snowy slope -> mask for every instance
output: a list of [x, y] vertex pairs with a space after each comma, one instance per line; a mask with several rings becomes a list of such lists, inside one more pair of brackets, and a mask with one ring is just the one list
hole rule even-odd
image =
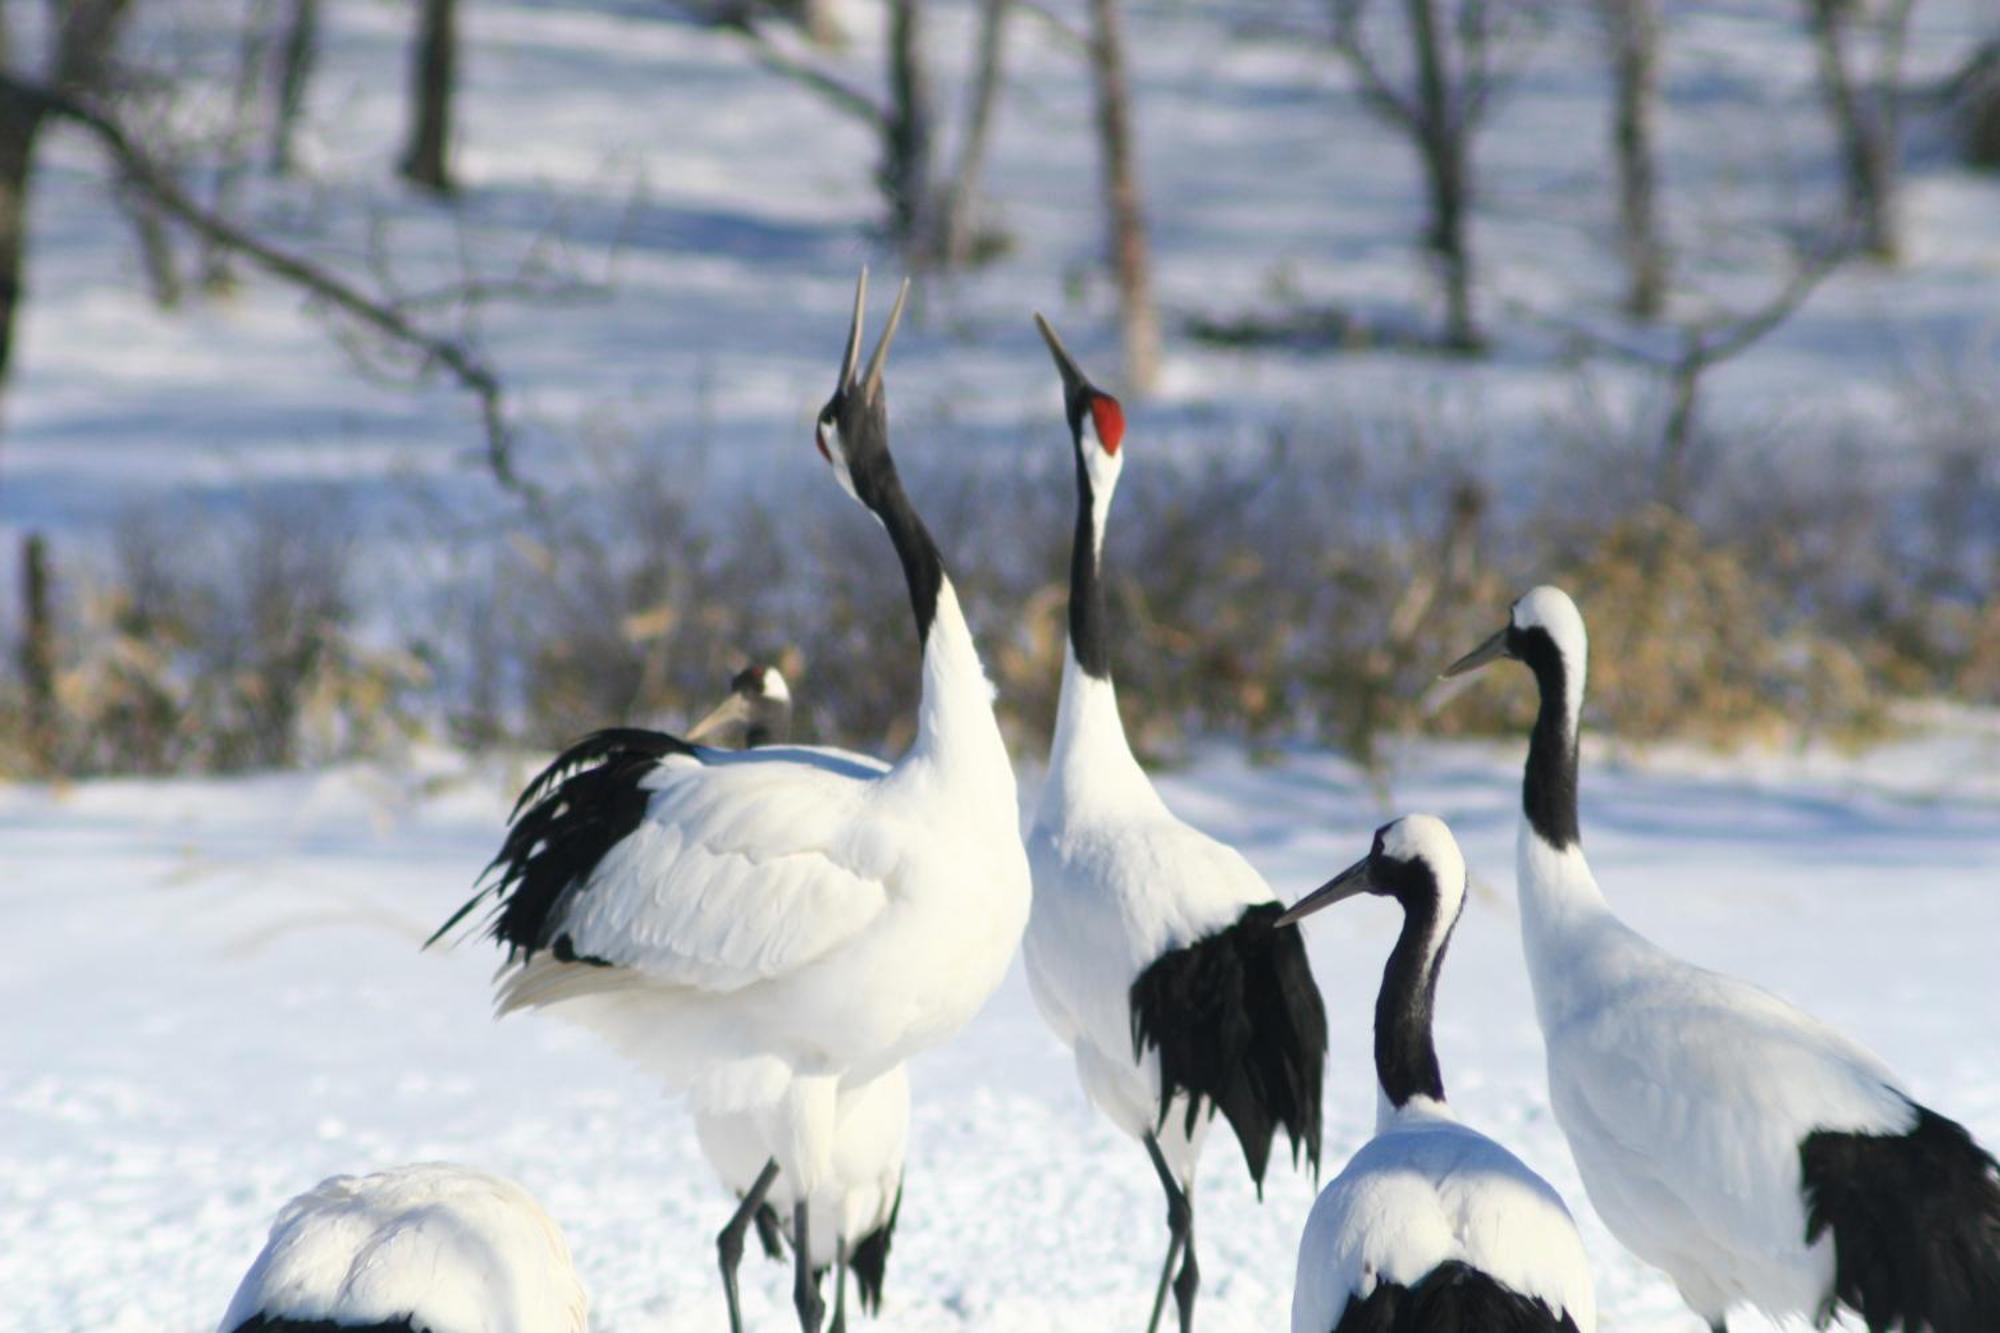
[[[604, 1331], [707, 1330], [722, 1322], [711, 1240], [728, 1210], [697, 1155], [688, 1118], [584, 1037], [547, 1018], [489, 1019], [490, 951], [417, 952], [495, 847], [506, 798], [521, 775], [429, 755], [404, 773], [365, 769], [247, 779], [0, 788], [0, 914], [9, 935], [0, 982], [0, 1278], [9, 1330], [205, 1330], [220, 1313], [278, 1204], [324, 1174], [425, 1158], [452, 1158], [512, 1175], [538, 1195], [566, 1229]], [[1885, 1054], [1921, 1096], [2000, 1144], [2000, 989], [1989, 964], [2000, 908], [2000, 726], [1961, 717], [1948, 735], [1860, 759], [1659, 757], [1638, 768], [1601, 759], [1586, 776], [1586, 838], [1606, 889], [1631, 920], [1687, 955], [1774, 985]], [[1090, 1113], [1016, 974], [965, 1035], [918, 1064], [908, 1199], [890, 1270], [884, 1329], [1099, 1330], [1141, 1321], [1165, 1232], [1144, 1156]], [[1510, 903], [1517, 746], [1415, 748], [1401, 757], [1393, 804], [1450, 818], [1470, 856], [1476, 887], [1444, 981], [1437, 1038], [1459, 1112], [1516, 1149], [1576, 1205], [1598, 1273], [1607, 1330], [1696, 1333], [1662, 1281], [1623, 1254], [1589, 1213], [1541, 1092], [1539, 1051]], [[1361, 852], [1382, 811], [1348, 765], [1307, 753], [1255, 768], [1221, 752], [1161, 785], [1182, 812], [1241, 845], [1283, 894], [1297, 894]], [[1312, 1184], [1279, 1168], [1260, 1208], [1225, 1138], [1203, 1164], [1204, 1326], [1220, 1332], [1279, 1326]], [[1333, 1024], [1327, 1130], [1333, 1164], [1364, 1139], [1375, 1111], [1366, 1021], [1397, 917], [1383, 904], [1357, 904], [1313, 921], [1309, 935]], [[757, 1327], [789, 1326], [786, 1272], [756, 1259], [746, 1266], [747, 1307]]]

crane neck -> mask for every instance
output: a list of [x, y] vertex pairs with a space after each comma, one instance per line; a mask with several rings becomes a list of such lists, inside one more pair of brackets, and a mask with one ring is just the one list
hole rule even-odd
[[1580, 716], [1584, 690], [1584, 662], [1566, 657], [1545, 634], [1534, 634], [1523, 644], [1522, 656], [1535, 674], [1541, 698], [1524, 771], [1522, 815], [1517, 844], [1517, 878], [1522, 936], [1538, 1013], [1546, 1024], [1564, 1014], [1577, 999], [1570, 985], [1578, 958], [1586, 956], [1598, 934], [1594, 927], [1612, 916], [1581, 847], [1578, 801]]
[[1535, 676], [1539, 693], [1539, 707], [1531, 738], [1523, 785], [1523, 816], [1543, 840], [1557, 852], [1580, 845], [1578, 806], [1579, 731], [1584, 685], [1584, 663], [1569, 660], [1546, 633], [1536, 632], [1525, 637], [1520, 654]]
[[1110, 666], [1108, 621], [1102, 575], [1102, 547], [1116, 476], [1094, 480], [1079, 450], [1077, 457], [1077, 516], [1072, 548], [1068, 625], [1068, 640], [1043, 805], [1054, 803], [1066, 812], [1094, 804], [1158, 804], [1158, 797], [1133, 754], [1120, 716]]
[[1116, 478], [1093, 480], [1080, 449], [1076, 453], [1077, 513], [1072, 546], [1068, 626], [1071, 657], [1086, 675], [1108, 683], [1111, 678], [1107, 617], [1102, 572], [1102, 544]]
[[1446, 1097], [1433, 1038], [1433, 1018], [1438, 978], [1457, 918], [1444, 919], [1436, 896], [1414, 893], [1404, 898], [1405, 923], [1385, 967], [1375, 1011], [1374, 1052], [1383, 1121], [1422, 1099], [1441, 1105]]
[[921, 689], [916, 738], [906, 759], [924, 760], [912, 769], [935, 767], [998, 793], [1004, 789], [1011, 804], [1013, 784], [1011, 767], [993, 710], [994, 692], [981, 663], [973, 637], [935, 541], [915, 509], [891, 465], [870, 490], [865, 501], [887, 531], [902, 567], [921, 650]]

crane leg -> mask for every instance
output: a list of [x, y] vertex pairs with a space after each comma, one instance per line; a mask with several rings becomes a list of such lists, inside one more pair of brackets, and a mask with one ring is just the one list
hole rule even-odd
[[785, 1246], [775, 1210], [766, 1202], [755, 1212], [754, 1221], [761, 1246], [767, 1259], [774, 1261], [781, 1260], [785, 1254]]
[[848, 1263], [845, 1239], [836, 1241], [836, 1257], [834, 1269], [835, 1293], [833, 1317], [828, 1333], [845, 1333], [845, 1296], [848, 1272]]
[[1188, 1193], [1175, 1178], [1154, 1136], [1148, 1134], [1144, 1142], [1167, 1197], [1170, 1243], [1157, 1288], [1148, 1333], [1156, 1333], [1170, 1282], [1175, 1296], [1181, 1333], [1191, 1333], [1194, 1303], [1199, 1283], [1199, 1271], [1194, 1257], [1192, 1204]]
[[824, 1312], [824, 1304], [812, 1271], [807, 1202], [802, 1198], [795, 1203], [793, 1236], [795, 1269], [794, 1300], [803, 1333], [819, 1333]]
[[777, 1162], [772, 1158], [764, 1167], [717, 1238], [718, 1257], [725, 1290], [731, 1333], [742, 1333], [737, 1272], [744, 1250], [744, 1238], [752, 1220], [758, 1212], [779, 1170]]

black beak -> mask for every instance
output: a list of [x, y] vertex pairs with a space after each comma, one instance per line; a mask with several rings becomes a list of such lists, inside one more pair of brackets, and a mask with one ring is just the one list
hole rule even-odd
[[1508, 646], [1509, 628], [1503, 628], [1470, 652], [1455, 661], [1442, 672], [1442, 678], [1451, 678], [1474, 671], [1497, 660], [1512, 656]]
[[835, 400], [848, 393], [857, 393], [864, 402], [879, 394], [887, 356], [904, 311], [910, 288], [908, 277], [903, 281], [883, 332], [874, 350], [865, 373], [860, 371], [860, 358], [869, 271], [864, 264], [858, 281], [851, 323], [835, 393]]
[[1276, 925], [1281, 927], [1294, 924], [1305, 917], [1349, 898], [1373, 891], [1374, 885], [1371, 876], [1371, 858], [1363, 858], [1301, 899], [1277, 920]]
[[1062, 378], [1066, 399], [1071, 401], [1092, 386], [1069, 354], [1052, 326], [1038, 311], [1034, 316], [1035, 322], [1049, 349]]

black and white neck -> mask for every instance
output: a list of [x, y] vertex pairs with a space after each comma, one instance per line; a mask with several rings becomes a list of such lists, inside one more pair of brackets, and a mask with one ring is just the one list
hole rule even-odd
[[1374, 1054], [1380, 1098], [1378, 1119], [1382, 1127], [1408, 1112], [1435, 1113], [1445, 1106], [1445, 1089], [1432, 1033], [1437, 987], [1448, 945], [1463, 907], [1465, 868], [1454, 838], [1442, 822], [1427, 816], [1408, 816], [1379, 831], [1369, 870], [1376, 892], [1395, 897], [1404, 911], [1404, 924], [1384, 969], [1375, 1012]]
[[1005, 752], [992, 711], [992, 691], [935, 541], [907, 496], [889, 448], [883, 368], [909, 293], [906, 279], [865, 372], [860, 369], [860, 350], [867, 281], [865, 268], [859, 283], [842, 370], [835, 391], [818, 416], [816, 443], [844, 489], [874, 515], [888, 533], [902, 568], [922, 654], [922, 693], [913, 755], [934, 757], [966, 746], [975, 751], [982, 770], [1005, 764]]
[[1463, 906], [1466, 875], [1464, 859], [1449, 828], [1435, 816], [1412, 814], [1393, 821], [1376, 831], [1369, 855], [1295, 903], [1276, 923], [1283, 928], [1335, 904], [1365, 894], [1395, 898], [1404, 911], [1404, 924], [1384, 970], [1376, 1005], [1374, 1051], [1379, 1092], [1378, 1129], [1385, 1131], [1406, 1115], [1446, 1115], [1444, 1086], [1432, 1034], [1436, 990], [1446, 950]]
[[1580, 713], [1585, 669], [1581, 636], [1572, 649], [1561, 643], [1547, 627], [1537, 624], [1525, 629], [1515, 626], [1509, 630], [1510, 651], [1532, 670], [1539, 692], [1539, 704], [1523, 779], [1523, 816], [1536, 835], [1558, 853], [1579, 845], [1578, 786]]
[[1051, 761], [1051, 796], [1063, 800], [1154, 797], [1132, 754], [1119, 715], [1111, 671], [1110, 640], [1102, 562], [1108, 515], [1122, 467], [1123, 413], [1116, 399], [1096, 388], [1071, 359], [1052, 327], [1038, 314], [1037, 321], [1060, 373], [1074, 462], [1077, 506], [1071, 558], [1066, 654]]
[[1544, 586], [1533, 589], [1514, 604], [1504, 636], [1504, 655], [1522, 661], [1534, 673], [1539, 693], [1539, 705], [1524, 773], [1517, 873], [1524, 936], [1540, 1005], [1557, 1004], [1552, 981], [1562, 970], [1556, 961], [1576, 934], [1608, 910], [1582, 851], [1578, 808], [1579, 737], [1588, 663], [1588, 638], [1582, 615], [1572, 600], [1558, 588]]

